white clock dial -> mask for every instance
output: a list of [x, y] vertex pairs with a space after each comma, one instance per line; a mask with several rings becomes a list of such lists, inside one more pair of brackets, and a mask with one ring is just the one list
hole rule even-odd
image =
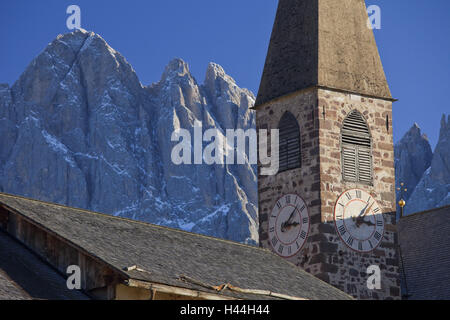
[[344, 192], [338, 199], [335, 206], [334, 214], [336, 230], [342, 241], [350, 248], [356, 251], [365, 253], [373, 251], [382, 241], [384, 234], [385, 226], [384, 219], [381, 208], [373, 197], [368, 193], [359, 189], [353, 189]]
[[282, 257], [291, 257], [298, 253], [304, 245], [308, 236], [310, 227], [310, 219], [307, 206], [304, 200], [296, 194], [288, 194], [278, 200], [273, 209], [269, 218], [269, 240], [273, 249], [273, 251]]

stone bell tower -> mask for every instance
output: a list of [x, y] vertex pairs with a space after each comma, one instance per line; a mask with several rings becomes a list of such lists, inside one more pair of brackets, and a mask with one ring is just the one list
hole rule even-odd
[[280, 0], [255, 107], [258, 129], [279, 129], [279, 149], [280, 169], [278, 174], [270, 176], [259, 175], [258, 183], [260, 222], [260, 246], [272, 249], [276, 254], [359, 299], [400, 299], [396, 225], [395, 227], [395, 181], [392, 124], [392, 98], [372, 31], [368, 26], [368, 16], [364, 0]]

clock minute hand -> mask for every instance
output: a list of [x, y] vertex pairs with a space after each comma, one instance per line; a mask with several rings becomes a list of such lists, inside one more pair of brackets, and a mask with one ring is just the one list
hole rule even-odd
[[376, 225], [369, 221], [366, 221], [364, 220], [366, 215], [370, 212], [372, 207], [373, 207], [374, 203], [373, 203], [369, 206], [371, 207], [367, 207], [370, 204], [367, 204], [367, 205], [365, 209], [363, 210], [364, 212], [363, 214], [357, 217], [356, 222], [358, 228], [361, 224], [367, 224], [369, 226], [374, 225], [372, 226]]
[[362, 209], [358, 217], [362, 217], [365, 213], [365, 212], [369, 205], [369, 201], [366, 206]]
[[296, 209], [294, 208], [288, 220], [286, 221], [289, 222], [292, 220], [292, 219], [294, 215]]
[[286, 227], [290, 225], [290, 221], [291, 221], [294, 215], [295, 209], [294, 207], [294, 209], [291, 213], [289, 219], [282, 223], [281, 227], [281, 231], [284, 232], [286, 231]]
[[369, 211], [370, 213], [372, 206], [373, 208], [374, 203], [372, 203], [369, 208], [367, 208], [362, 216], [362, 217], [366, 216]]

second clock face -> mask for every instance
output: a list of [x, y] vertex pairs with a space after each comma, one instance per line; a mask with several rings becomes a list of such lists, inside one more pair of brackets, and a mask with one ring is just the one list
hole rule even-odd
[[352, 249], [359, 252], [371, 252], [379, 245], [382, 240], [384, 233], [384, 218], [380, 207], [373, 197], [368, 193], [359, 189], [353, 189], [345, 192], [338, 198], [335, 207], [335, 222], [337, 233], [345, 244]]
[[294, 194], [288, 194], [278, 200], [273, 209], [269, 218], [269, 240], [274, 251], [279, 255], [283, 257], [290, 257], [295, 255], [301, 250], [305, 243], [309, 232], [310, 224], [309, 212], [306, 204], [302, 198]]

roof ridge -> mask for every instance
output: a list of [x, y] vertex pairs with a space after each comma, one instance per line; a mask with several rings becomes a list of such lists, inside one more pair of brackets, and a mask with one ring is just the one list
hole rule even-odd
[[189, 282], [202, 287], [213, 290], [217, 291], [218, 293], [222, 293], [226, 290], [233, 291], [246, 294], [250, 294], [266, 296], [271, 296], [277, 298], [288, 300], [310, 300], [308, 299], [279, 293], [268, 290], [257, 289], [243, 288], [235, 286], [230, 283], [223, 283], [219, 285], [214, 286], [184, 275], [180, 275], [179, 278], [180, 281]]
[[120, 220], [143, 225], [150, 227], [153, 227], [165, 230], [178, 232], [194, 236], [223, 242], [241, 246], [253, 249], [257, 249], [266, 252], [271, 252], [270, 250], [256, 246], [253, 246], [230, 240], [214, 237], [196, 233], [169, 227], [154, 224], [147, 222], [121, 217], [116, 216], [108, 214], [69, 206], [56, 203], [28, 198], [27, 197], [0, 192], [0, 196], [2, 195], [7, 197], [21, 199], [59, 207], [66, 208], [78, 211], [89, 214], [103, 216], [107, 218]]
[[416, 212], [408, 215], [402, 216], [399, 221], [401, 221], [403, 219], [420, 215], [430, 213], [434, 211], [442, 210], [443, 209], [450, 208], [450, 205], [444, 205], [446, 206], [438, 207], [434, 208], [425, 210], [423, 211]]
[[[289, 261], [285, 259], [282, 259], [282, 261], [290, 265], [290, 266], [294, 271], [298, 271], [300, 270], [304, 272], [305, 274], [306, 275], [311, 277], [326, 285], [326, 286], [330, 286], [339, 291], [342, 293], [346, 294], [348, 296], [353, 298], [352, 296], [344, 291], [341, 290], [336, 287], [332, 286], [331, 284], [308, 272], [302, 268], [301, 268], [294, 263]], [[277, 257], [279, 256], [275, 253], [269, 250], [271, 254], [272, 254]]]

